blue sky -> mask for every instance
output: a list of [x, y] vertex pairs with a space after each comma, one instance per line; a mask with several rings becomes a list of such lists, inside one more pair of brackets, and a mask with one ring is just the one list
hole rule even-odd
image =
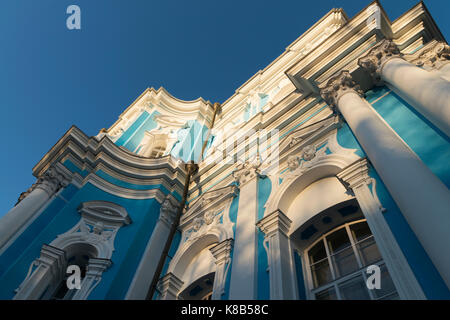
[[[202, 97], [213, 102], [224, 102], [245, 81], [280, 55], [285, 48], [333, 7], [342, 7], [350, 18], [371, 2], [356, 0], [278, 1], [192, 0], [188, 1], [110, 0], [1, 0], [0, 5], [0, 104], [2, 119], [0, 129], [3, 142], [0, 164], [0, 216], [6, 213], [15, 203], [20, 193], [28, 189], [35, 180], [31, 169], [73, 124], [89, 135], [96, 135], [101, 128], [110, 126], [125, 108], [147, 88], [163, 86], [178, 99], [190, 100]], [[446, 19], [450, 8], [449, 0], [429, 0], [425, 3], [445, 37], [449, 39], [450, 27]], [[418, 2], [410, 0], [380, 1], [392, 21]], [[81, 30], [67, 30], [66, 25], [66, 7], [76, 3], [81, 9]]]

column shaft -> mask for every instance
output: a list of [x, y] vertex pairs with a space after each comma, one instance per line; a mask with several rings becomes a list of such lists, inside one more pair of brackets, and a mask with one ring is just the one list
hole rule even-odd
[[0, 219], [0, 248], [2, 248], [14, 235], [22, 226], [26, 224], [29, 220], [47, 201], [50, 197], [48, 193], [42, 189], [36, 188], [26, 197], [21, 201], [14, 207], [5, 215]]
[[238, 299], [249, 300], [257, 299], [257, 231], [256, 227], [257, 215], [258, 181], [257, 177], [255, 177], [246, 183], [240, 189], [240, 194], [236, 226], [234, 248], [233, 258], [231, 271], [230, 290], [230, 299], [234, 300]]
[[394, 58], [387, 61], [381, 71], [382, 80], [390, 84], [395, 92], [412, 106], [420, 113], [448, 136], [450, 136], [450, 82], [442, 78], [436, 73], [427, 71], [416, 66], [401, 58]]

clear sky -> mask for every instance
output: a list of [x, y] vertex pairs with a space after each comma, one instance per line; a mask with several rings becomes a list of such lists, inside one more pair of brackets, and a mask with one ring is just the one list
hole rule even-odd
[[[229, 0], [159, 0], [0, 0], [0, 97], [1, 119], [0, 133], [3, 142], [0, 160], [0, 216], [6, 213], [15, 203], [20, 193], [28, 189], [35, 181], [31, 169], [73, 124], [89, 135], [96, 135], [101, 128], [110, 126], [124, 110], [148, 87], [158, 88], [163, 86], [178, 99], [189, 100], [201, 97], [212, 102], [224, 102], [241, 85], [259, 70], [265, 67], [284, 51], [287, 46], [310, 27], [333, 7], [342, 7], [350, 18], [372, 1], [366, 0], [265, 1]], [[427, 0], [425, 3], [447, 40], [450, 35], [450, 26], [448, 22], [450, 0]], [[419, 1], [413, 0], [380, 0], [392, 21]], [[67, 30], [66, 25], [66, 7], [76, 3], [81, 9], [81, 30]]]

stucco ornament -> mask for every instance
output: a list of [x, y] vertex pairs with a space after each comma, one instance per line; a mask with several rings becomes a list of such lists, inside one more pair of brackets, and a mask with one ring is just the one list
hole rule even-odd
[[208, 211], [206, 212], [205, 212], [204, 216], [204, 220], [207, 225], [209, 225], [214, 221], [215, 213], [212, 211]]
[[315, 157], [316, 153], [316, 149], [314, 146], [310, 145], [309, 145], [304, 148], [303, 149], [301, 153], [302, 157], [305, 161], [309, 161], [313, 159]]
[[51, 165], [47, 171], [40, 175], [35, 183], [25, 192], [21, 193], [17, 202], [16, 205], [32, 192], [33, 190], [37, 189], [41, 189], [48, 193], [49, 196], [51, 196], [55, 193], [61, 188], [66, 187], [71, 181], [72, 177], [65, 172], [60, 169], [57, 165]]
[[337, 74], [331, 77], [326, 83], [319, 86], [320, 90], [320, 94], [327, 104], [335, 111], [337, 107], [340, 97], [346, 93], [353, 92], [361, 96], [363, 95], [363, 93], [359, 86], [353, 79], [349, 71], [343, 70]]
[[252, 160], [247, 160], [243, 163], [240, 163], [237, 167], [233, 172], [233, 176], [240, 186], [242, 186], [247, 182], [254, 178], [255, 177], [259, 174], [259, 169], [262, 163], [262, 162], [260, 157], [258, 153]]
[[385, 63], [394, 58], [397, 58], [402, 56], [401, 52], [395, 43], [391, 40], [384, 39], [374, 46], [365, 56], [361, 57], [358, 61], [358, 65], [363, 68], [367, 70], [371, 75], [375, 84], [378, 85], [382, 85], [381, 76], [381, 72], [383, 67]]
[[195, 232], [199, 231], [203, 223], [203, 219], [199, 217], [198, 217], [194, 219], [193, 224], [193, 231]]
[[168, 225], [171, 226], [175, 219], [178, 207], [177, 205], [173, 204], [169, 197], [166, 197], [162, 204], [161, 203], [160, 214], [160, 219]]
[[192, 222], [192, 226], [189, 233], [187, 235], [186, 242], [193, 241], [201, 237], [220, 225], [221, 225], [220, 220], [221, 216], [223, 215], [223, 211], [217, 215], [217, 211], [211, 210], [213, 211], [208, 211], [203, 214], [203, 216], [194, 218]]
[[433, 46], [425, 50], [421, 54], [418, 58], [411, 62], [414, 63], [418, 66], [428, 70], [441, 68], [445, 64], [447, 64], [450, 60], [450, 46], [443, 42], [438, 42]]
[[326, 151], [327, 147], [325, 146], [316, 151], [315, 145], [309, 145], [304, 147], [300, 153], [300, 156], [294, 155], [289, 156], [288, 161], [288, 166], [290, 170], [288, 172], [284, 177], [286, 180], [286, 178], [298, 176], [302, 174], [308, 169], [313, 167], [321, 160], [326, 157]]
[[287, 162], [288, 162], [288, 166], [291, 172], [292, 171], [296, 169], [297, 169], [300, 164], [300, 159], [299, 157], [295, 155], [291, 155], [290, 157], [289, 155]]

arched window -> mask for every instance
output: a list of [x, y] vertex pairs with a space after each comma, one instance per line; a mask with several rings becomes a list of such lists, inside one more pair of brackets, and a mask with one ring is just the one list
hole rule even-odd
[[[74, 265], [79, 266], [81, 273], [80, 282], [82, 282], [86, 276], [86, 272], [89, 264], [89, 260], [97, 256], [97, 250], [92, 246], [83, 242], [78, 244], [74, 244], [65, 249], [67, 258], [66, 264], [67, 266]], [[67, 283], [67, 279], [71, 274], [66, 273], [58, 284], [40, 299], [61, 300], [71, 300], [74, 296], [78, 289], [68, 289]]]
[[[398, 295], [385, 264], [378, 249], [373, 236], [365, 219], [361, 219], [342, 225], [323, 235], [307, 249], [304, 256], [306, 261], [306, 271], [310, 286], [313, 299], [322, 300], [359, 300], [398, 299]], [[367, 278], [371, 275], [366, 272], [369, 265], [377, 265], [381, 272], [381, 289], [368, 289]]]
[[[109, 268], [112, 263], [111, 258], [114, 247], [114, 240], [120, 228], [132, 222], [125, 208], [112, 202], [100, 201], [89, 201], [80, 204], [78, 208], [81, 217], [77, 224], [64, 233], [57, 236], [49, 245], [43, 243], [40, 256], [32, 262], [25, 278], [16, 290], [15, 300], [64, 299], [84, 300], [101, 281], [103, 272]], [[71, 265], [77, 265], [81, 272], [80, 282], [81, 288], [76, 290], [68, 290], [67, 285], [67, 268]]]

